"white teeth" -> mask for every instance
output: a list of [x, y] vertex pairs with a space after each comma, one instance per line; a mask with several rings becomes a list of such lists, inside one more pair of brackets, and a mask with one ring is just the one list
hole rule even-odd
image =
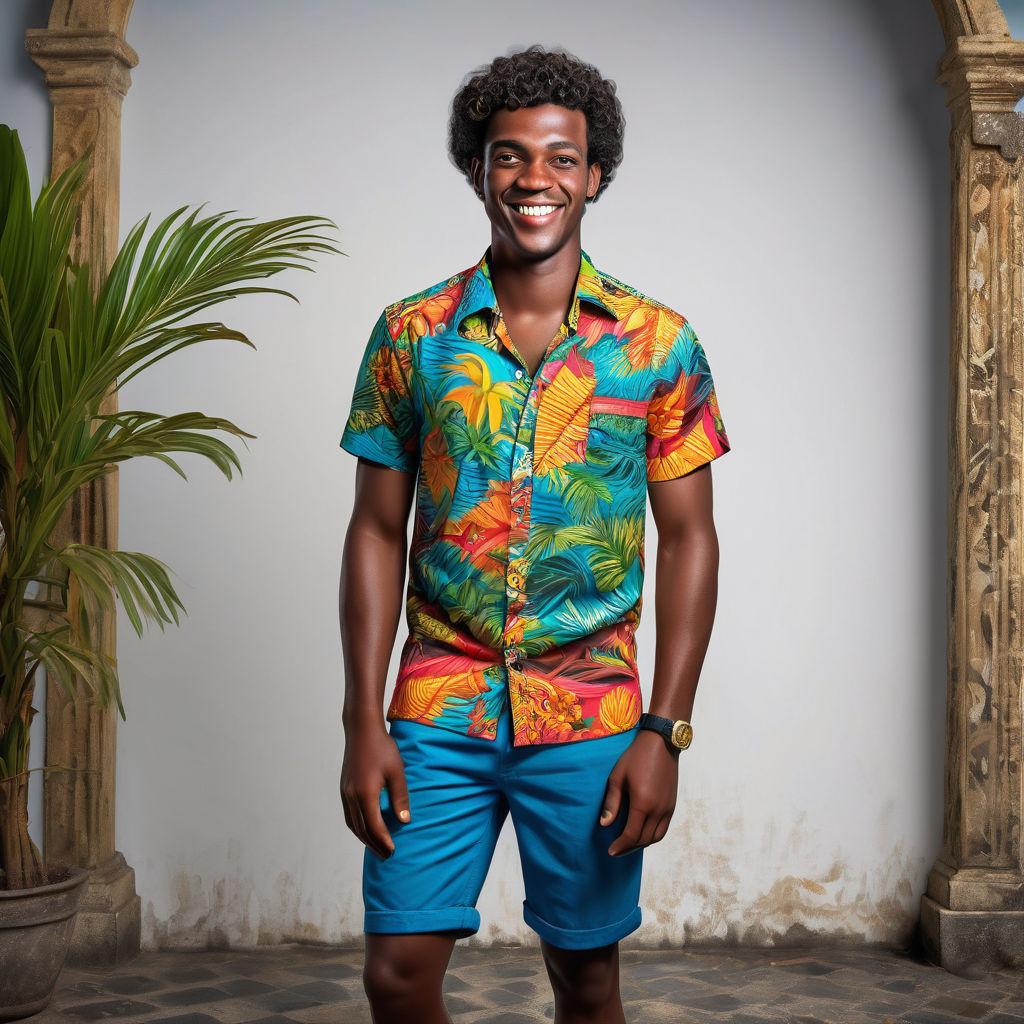
[[547, 206], [521, 205], [516, 204], [514, 207], [519, 213], [528, 216], [544, 216], [554, 212], [557, 208], [556, 206], [548, 205]]

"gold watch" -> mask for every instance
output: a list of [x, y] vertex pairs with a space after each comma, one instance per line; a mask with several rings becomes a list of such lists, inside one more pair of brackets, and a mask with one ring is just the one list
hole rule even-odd
[[692, 741], [693, 732], [692, 725], [684, 720], [674, 720], [664, 717], [645, 713], [639, 718], [638, 727], [644, 729], [650, 729], [659, 733], [664, 737], [669, 749], [676, 752], [687, 749]]

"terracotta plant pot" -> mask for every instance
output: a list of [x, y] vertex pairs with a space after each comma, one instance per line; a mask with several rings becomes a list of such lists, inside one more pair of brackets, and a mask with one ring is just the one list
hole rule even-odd
[[74, 867], [69, 877], [61, 881], [35, 888], [16, 890], [0, 890], [0, 1021], [17, 1020], [39, 1012], [48, 1005], [66, 957], [77, 913], [91, 872]]

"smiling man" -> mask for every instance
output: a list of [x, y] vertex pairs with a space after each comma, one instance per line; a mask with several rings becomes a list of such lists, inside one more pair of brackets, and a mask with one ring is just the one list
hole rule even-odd
[[[481, 200], [490, 224], [490, 246], [476, 265], [384, 309], [366, 345], [341, 446], [358, 457], [355, 503], [343, 557], [340, 608], [346, 679], [341, 792], [346, 822], [362, 842], [366, 990], [376, 1022], [445, 1023], [442, 982], [456, 940], [480, 930], [477, 902], [505, 818], [511, 813], [523, 869], [525, 921], [538, 935], [554, 993], [556, 1024], [624, 1022], [619, 989], [618, 941], [638, 928], [643, 849], [665, 837], [676, 803], [679, 752], [689, 747], [693, 702], [716, 611], [718, 557], [709, 462], [730, 450], [704, 349], [685, 317], [597, 269], [581, 247], [582, 214], [610, 183], [622, 157], [623, 118], [613, 83], [569, 54], [534, 47], [494, 61], [468, 78], [452, 102], [449, 154]], [[644, 711], [635, 651], [644, 573], [644, 532], [648, 495], [658, 534], [655, 601], [656, 647], [650, 706]], [[382, 702], [404, 594], [408, 633], [387, 715]], [[406, 524], [416, 502], [411, 550]]]

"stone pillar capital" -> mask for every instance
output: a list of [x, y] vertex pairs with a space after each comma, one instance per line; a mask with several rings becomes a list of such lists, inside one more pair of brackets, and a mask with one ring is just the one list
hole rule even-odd
[[138, 55], [121, 36], [109, 31], [94, 29], [47, 29], [29, 29], [26, 34], [26, 49], [34, 63], [43, 68], [53, 104], [81, 102], [77, 90], [103, 88], [123, 98], [130, 85], [130, 69], [138, 65]]
[[965, 115], [1012, 113], [1018, 101], [1024, 94], [1024, 41], [1001, 36], [961, 36], [952, 41], [937, 68], [936, 82], [946, 87], [947, 105], [950, 109], [955, 129]]

